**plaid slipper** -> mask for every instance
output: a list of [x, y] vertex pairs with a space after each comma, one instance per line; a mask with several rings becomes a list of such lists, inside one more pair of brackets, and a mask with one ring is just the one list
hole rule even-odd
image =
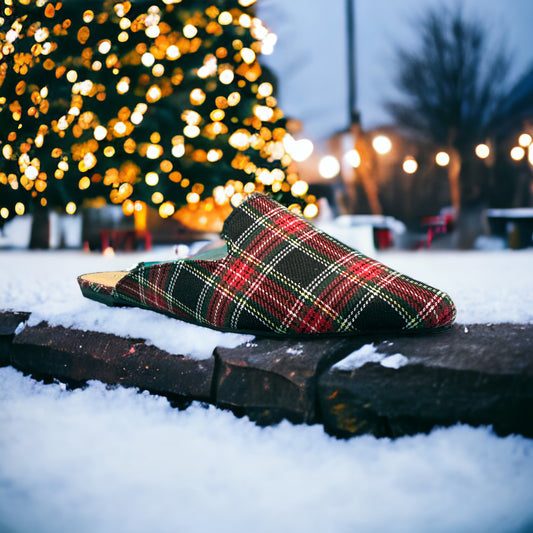
[[281, 335], [356, 334], [383, 331], [418, 331], [444, 327], [452, 325], [456, 312], [453, 302], [447, 294], [401, 274], [339, 242], [270, 198], [254, 193], [233, 211], [225, 222], [222, 234], [226, 244], [222, 249], [192, 258], [159, 263], [141, 263], [131, 271], [87, 274], [77, 278], [84, 296], [107, 304], [136, 306], [160, 312], [185, 321], [225, 331]]

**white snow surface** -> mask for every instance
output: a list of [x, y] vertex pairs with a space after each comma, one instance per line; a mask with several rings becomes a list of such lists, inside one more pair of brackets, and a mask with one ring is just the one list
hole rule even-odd
[[172, 408], [164, 398], [119, 387], [113, 389], [93, 381], [85, 388], [68, 392], [61, 384], [43, 385], [10, 368], [0, 369], [0, 530], [10, 532], [206, 532], [327, 532], [493, 532], [530, 531], [533, 524], [533, 441], [515, 435], [500, 439], [488, 429], [463, 426], [434, 430], [431, 434], [390, 440], [365, 436], [343, 441], [327, 436], [320, 426], [295, 426], [285, 422], [273, 427], [261, 428], [218, 409], [195, 404], [183, 411]]
[[[236, 418], [232, 413], [197, 403], [182, 411], [170, 406], [166, 399], [130, 388], [108, 387], [96, 381], [72, 391], [60, 383], [42, 384], [8, 366], [0, 369], [0, 531], [13, 533], [114, 532], [327, 532], [520, 532], [533, 531], [533, 440], [518, 436], [498, 437], [487, 427], [475, 428], [461, 425], [394, 440], [364, 436], [341, 441], [325, 434], [321, 425], [292, 425], [287, 422], [261, 429], [246, 418]], [[149, 254], [117, 254], [112, 258], [72, 251], [64, 252], [0, 251], [0, 308], [33, 311], [31, 320], [146, 338], [169, 351], [207, 357], [215, 345], [251, 342], [249, 337], [210, 332], [142, 309], [113, 309], [82, 298], [75, 276], [87, 272], [127, 268], [138, 261], [171, 258], [174, 251], [162, 248]], [[382, 252], [378, 258], [394, 268], [449, 292], [458, 306], [458, 321], [463, 324], [508, 322], [529, 323], [533, 322], [533, 250], [486, 252]]]

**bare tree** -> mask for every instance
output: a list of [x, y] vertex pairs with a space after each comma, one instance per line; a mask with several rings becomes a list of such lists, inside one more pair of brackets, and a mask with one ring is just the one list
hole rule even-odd
[[473, 194], [471, 189], [475, 186], [470, 180], [471, 173], [465, 172], [465, 164], [474, 157], [473, 146], [488, 136], [494, 126], [494, 121], [507, 93], [510, 64], [510, 56], [502, 42], [497, 42], [479, 19], [467, 20], [460, 6], [453, 9], [444, 4], [430, 9], [421, 16], [414, 27], [420, 39], [416, 49], [398, 48], [396, 57], [398, 68], [396, 76], [396, 87], [402, 95], [398, 101], [386, 103], [388, 110], [398, 123], [423, 137], [447, 148], [452, 160], [448, 170], [452, 203], [459, 214], [467, 196], [481, 198], [483, 191], [478, 190]]

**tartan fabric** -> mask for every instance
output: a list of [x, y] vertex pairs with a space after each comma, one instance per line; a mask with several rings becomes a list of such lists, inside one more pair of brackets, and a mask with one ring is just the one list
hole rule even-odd
[[449, 296], [441, 291], [409, 278], [350, 248], [324, 233], [302, 218], [266, 196], [254, 194], [233, 211], [225, 222], [222, 235], [227, 242], [228, 254], [223, 259], [211, 260], [188, 259], [151, 265], [140, 265], [117, 283], [116, 293], [121, 301], [159, 311], [184, 320], [219, 329], [244, 332], [286, 334], [353, 334], [383, 330], [413, 331], [449, 326], [455, 318], [455, 307]]

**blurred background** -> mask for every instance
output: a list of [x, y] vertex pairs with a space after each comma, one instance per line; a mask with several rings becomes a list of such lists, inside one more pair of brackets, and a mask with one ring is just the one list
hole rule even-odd
[[527, 0], [443, 2], [438, 0], [374, 1], [343, 0], [327, 3], [298, 0], [219, 0], [211, 5], [195, 0], [147, 2], [57, 2], [14, 0], [7, 2], [1, 19], [0, 114], [3, 166], [0, 170], [1, 247], [75, 247], [93, 250], [150, 248], [154, 243], [189, 242], [218, 234], [228, 213], [251, 192], [267, 192], [340, 239], [366, 252], [393, 247], [408, 249], [524, 248], [533, 245], [533, 56], [529, 21], [533, 20], [533, 4]]

